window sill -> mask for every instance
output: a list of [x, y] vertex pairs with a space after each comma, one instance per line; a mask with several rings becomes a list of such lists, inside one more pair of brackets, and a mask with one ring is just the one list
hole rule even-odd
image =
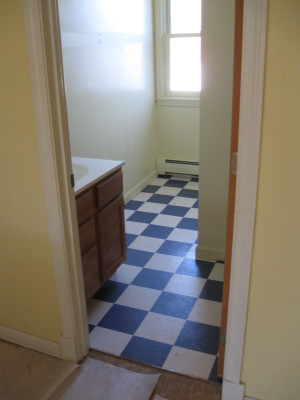
[[200, 105], [200, 99], [196, 99], [178, 98], [159, 98], [157, 99], [156, 100], [156, 104], [159, 106], [178, 107], [193, 107], [198, 108]]

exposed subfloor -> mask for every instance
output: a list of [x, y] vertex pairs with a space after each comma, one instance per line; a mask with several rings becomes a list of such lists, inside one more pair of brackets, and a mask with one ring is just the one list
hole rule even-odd
[[121, 357], [193, 377], [219, 382], [216, 375], [224, 267], [222, 262], [199, 261], [195, 259], [198, 231], [198, 180], [192, 177], [160, 175], [130, 202], [125, 207], [127, 254], [126, 261], [103, 287], [96, 294], [88, 304], [88, 313], [91, 348]]

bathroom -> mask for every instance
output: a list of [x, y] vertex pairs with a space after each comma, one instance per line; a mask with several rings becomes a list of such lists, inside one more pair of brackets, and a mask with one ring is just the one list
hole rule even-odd
[[[224, 260], [230, 138], [234, 2], [230, 1], [225, 9], [217, 15], [223, 25], [216, 28], [215, 23], [203, 24], [203, 30], [213, 31], [218, 39], [213, 50], [218, 53], [211, 68], [202, 72], [208, 79], [202, 82], [202, 93], [207, 96], [201, 105], [201, 113], [198, 100], [183, 101], [175, 99], [158, 98], [156, 83], [158, 73], [155, 64], [154, 15], [154, 2], [147, 0], [130, 0], [126, 1], [98, 0], [60, 0], [59, 4], [65, 85], [67, 102], [71, 150], [72, 156], [126, 161], [123, 167], [124, 200], [126, 204], [157, 177], [157, 157], [200, 162], [199, 185], [200, 190], [199, 209], [203, 200], [204, 219], [200, 221], [199, 230], [207, 234], [198, 238], [198, 258]], [[209, 94], [218, 98], [217, 108], [209, 102]], [[206, 82], [211, 83], [207, 92]], [[199, 135], [201, 116], [201, 135]], [[202, 2], [208, 8], [207, 1]], [[220, 36], [224, 37], [222, 44]]]

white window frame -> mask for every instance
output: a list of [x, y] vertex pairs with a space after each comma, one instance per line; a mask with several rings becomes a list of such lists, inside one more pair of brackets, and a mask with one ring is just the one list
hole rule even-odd
[[170, 47], [169, 49], [170, 38], [175, 37], [201, 37], [201, 34], [172, 34], [167, 32], [167, 26], [171, 26], [169, 20], [170, 16], [168, 12], [169, 0], [154, 0], [154, 16], [155, 38], [155, 52], [156, 74], [156, 104], [162, 106], [184, 106], [199, 107], [200, 103], [200, 92], [175, 92], [170, 90], [169, 85], [170, 79], [169, 75], [170, 67], [169, 63], [170, 61]]

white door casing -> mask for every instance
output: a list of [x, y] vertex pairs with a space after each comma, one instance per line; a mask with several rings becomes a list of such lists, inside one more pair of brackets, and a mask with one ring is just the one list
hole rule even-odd
[[[71, 162], [68, 126], [66, 122], [66, 109], [63, 80], [59, 30], [57, 18], [57, 0], [23, 0], [27, 33], [28, 47], [38, 140], [51, 246], [53, 257], [53, 265], [62, 330], [61, 343], [61, 358], [78, 361], [87, 354], [89, 342], [87, 328], [87, 323], [79, 249], [74, 198], [70, 184]], [[254, 229], [259, 162], [264, 72], [265, 45], [267, 10], [267, 0], [244, 0], [244, 14], [240, 116], [236, 198], [228, 320], [222, 400], [243, 400], [244, 388], [240, 381], [247, 311]], [[48, 12], [42, 15], [43, 8]], [[44, 51], [47, 44], [47, 57]]]

